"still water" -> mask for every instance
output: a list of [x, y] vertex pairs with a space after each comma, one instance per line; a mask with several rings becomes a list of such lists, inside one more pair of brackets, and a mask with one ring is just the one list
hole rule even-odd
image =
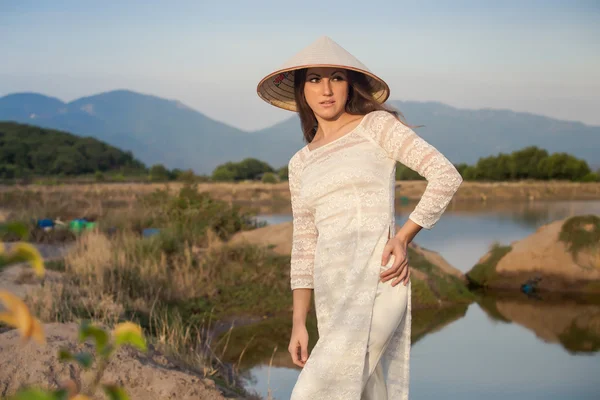
[[[490, 298], [444, 314], [413, 315], [414, 330], [411, 360], [411, 399], [459, 399], [463, 400], [528, 398], [537, 399], [600, 399], [600, 302], [583, 303], [564, 299], [532, 299], [518, 293], [512, 297]], [[570, 216], [589, 213], [600, 214], [600, 201], [587, 202], [566, 201], [564, 202], [481, 205], [463, 205], [450, 207], [432, 230], [420, 232], [415, 241], [423, 247], [437, 251], [452, 265], [464, 272], [469, 270], [494, 242], [505, 244], [524, 238], [545, 223]], [[259, 354], [247, 354], [251, 361], [243, 374], [247, 381], [247, 387], [265, 398], [270, 394], [274, 399], [288, 400], [299, 371], [291, 363], [286, 352], [289, 324], [288, 320], [259, 329], [261, 338], [272, 335], [271, 341], [266, 341]], [[259, 217], [270, 224], [292, 220], [289, 214], [272, 214]], [[414, 205], [397, 205], [397, 224], [403, 224]], [[273, 355], [273, 344], [279, 347]]]

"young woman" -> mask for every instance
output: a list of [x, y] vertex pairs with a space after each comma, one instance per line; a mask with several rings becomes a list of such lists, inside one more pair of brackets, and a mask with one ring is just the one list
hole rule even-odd
[[[387, 109], [383, 104], [389, 96], [389, 86], [344, 49], [327, 37], [322, 37], [261, 81], [257, 89], [259, 96], [274, 106], [298, 112], [307, 145], [300, 149], [289, 161], [289, 180], [293, 218], [293, 243], [291, 257], [291, 288], [293, 292], [293, 326], [289, 348], [294, 363], [302, 368], [291, 398], [295, 400], [397, 400], [408, 399], [411, 313], [410, 274], [407, 246], [422, 228], [431, 229], [443, 213], [462, 181], [455, 167], [439, 152], [399, 119], [396, 112]], [[427, 178], [427, 187], [408, 220], [396, 234], [395, 223], [395, 166], [398, 161]], [[319, 340], [308, 356], [308, 334], [305, 324], [313, 290], [318, 326]]]

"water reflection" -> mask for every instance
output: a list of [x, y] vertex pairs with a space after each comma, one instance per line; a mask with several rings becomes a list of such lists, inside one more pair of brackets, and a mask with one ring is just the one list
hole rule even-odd
[[536, 299], [527, 299], [522, 296], [485, 296], [479, 304], [491, 319], [508, 323], [515, 323], [535, 333], [537, 337], [545, 342], [559, 344], [567, 351], [573, 354], [586, 353], [592, 353], [600, 351], [600, 300], [583, 302], [579, 300], [557, 297], [543, 297]]
[[[279, 367], [295, 368], [287, 349], [289, 342], [289, 337], [292, 327], [292, 313], [287, 313], [275, 317], [269, 318], [259, 322], [239, 327], [235, 327], [228, 332], [223, 334], [219, 341], [223, 344], [222, 349], [216, 348], [217, 353], [223, 350], [223, 359], [227, 362], [239, 364], [241, 370], [247, 370], [257, 365], [268, 364]], [[468, 305], [463, 304], [457, 306], [438, 309], [429, 309], [413, 310], [412, 317], [412, 343], [414, 344], [421, 340], [428, 334], [442, 330], [446, 326], [463, 317], [467, 311]], [[314, 314], [310, 314], [307, 320], [307, 327], [309, 335], [309, 352], [314, 346], [318, 338], [317, 324]]]
[[[452, 399], [507, 398], [505, 396], [533, 396], [537, 398], [591, 398], [600, 385], [594, 378], [600, 364], [600, 299], [547, 298], [530, 299], [522, 294], [509, 295], [480, 296], [476, 304], [438, 310], [413, 310], [413, 347], [411, 383], [413, 387], [411, 399], [446, 398]], [[291, 314], [263, 321], [255, 325], [234, 329], [229, 343], [240, 343], [227, 351], [227, 360], [238, 361], [240, 351], [245, 350], [242, 375], [248, 382], [249, 388], [264, 396], [271, 390], [275, 399], [288, 399], [299, 371], [291, 362], [287, 349], [291, 324]], [[316, 322], [311, 318], [309, 324], [312, 348], [316, 338]]]

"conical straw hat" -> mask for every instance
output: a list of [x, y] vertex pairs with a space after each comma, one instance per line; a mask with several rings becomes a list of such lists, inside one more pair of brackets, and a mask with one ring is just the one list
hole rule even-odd
[[367, 78], [371, 87], [371, 93], [376, 102], [383, 103], [389, 98], [390, 91], [388, 85], [380, 78], [374, 74], [362, 63], [351, 54], [327, 36], [322, 36], [283, 64], [280, 68], [263, 78], [257, 86], [257, 93], [265, 101], [277, 107], [292, 111], [297, 111], [294, 93], [294, 70], [311, 67], [339, 67], [363, 73]]

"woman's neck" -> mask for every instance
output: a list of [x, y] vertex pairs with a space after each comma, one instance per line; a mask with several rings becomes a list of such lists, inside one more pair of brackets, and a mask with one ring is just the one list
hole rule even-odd
[[316, 116], [318, 124], [318, 128], [315, 134], [315, 138], [326, 140], [329, 140], [332, 136], [336, 136], [339, 130], [354, 120], [356, 116], [343, 112], [334, 119], [327, 120]]

